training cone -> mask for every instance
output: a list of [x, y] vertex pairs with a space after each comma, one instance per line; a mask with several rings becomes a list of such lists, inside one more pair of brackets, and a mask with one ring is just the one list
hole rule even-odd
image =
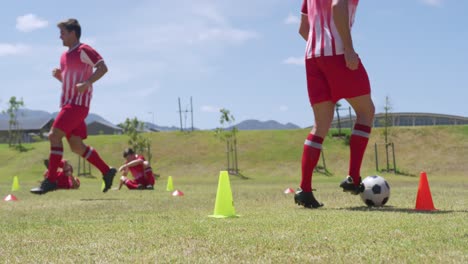
[[16, 201], [18, 200], [14, 195], [11, 194], [7, 195], [4, 199], [4, 201]]
[[290, 188], [285, 189], [283, 192], [285, 193], [283, 194], [288, 194], [295, 193], [294, 189]]
[[174, 191], [173, 183], [172, 178], [172, 176], [168, 176], [167, 185], [166, 190], [169, 191]]
[[416, 199], [416, 203], [415, 210], [422, 211], [428, 211], [437, 210], [434, 206], [431, 194], [426, 172], [421, 172], [417, 196]]
[[227, 171], [221, 171], [220, 173], [216, 198], [214, 212], [214, 214], [209, 217], [219, 218], [238, 217], [235, 213], [231, 189], [230, 185], [229, 176]]
[[12, 186], [11, 191], [18, 191], [20, 188], [18, 178], [18, 176], [14, 176]]
[[179, 190], [175, 190], [172, 194], [172, 196], [184, 196], [184, 193], [183, 192]]

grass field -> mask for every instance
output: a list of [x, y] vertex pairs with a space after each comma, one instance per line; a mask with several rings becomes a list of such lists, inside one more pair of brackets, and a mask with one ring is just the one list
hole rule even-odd
[[[29, 189], [37, 185], [43, 170], [42, 160], [48, 155], [48, 142], [27, 145], [32, 150], [19, 154], [0, 144], [0, 194], [3, 198], [10, 192], [13, 174], [19, 177], [21, 189], [12, 193], [20, 200], [16, 202], [0, 202], [0, 262], [5, 263], [313, 263], [468, 263], [468, 162], [468, 126], [458, 127], [406, 128], [392, 131], [397, 153], [397, 167], [409, 175], [379, 174], [385, 177], [392, 187], [390, 200], [384, 208], [367, 208], [358, 197], [341, 192], [337, 186], [347, 171], [348, 148], [340, 139], [327, 138], [324, 146], [328, 169], [332, 172], [332, 176], [314, 175], [314, 188], [318, 189], [315, 196], [326, 206], [315, 211], [294, 206], [292, 195], [283, 195], [283, 190], [289, 187], [296, 188], [300, 179], [300, 154], [306, 130], [282, 131], [242, 131], [239, 135], [239, 166], [249, 179], [244, 180], [234, 176], [230, 177], [235, 209], [239, 218], [216, 219], [208, 217], [214, 210], [219, 172], [225, 165], [224, 145], [209, 132], [151, 134], [157, 171], [162, 175], [154, 191], [110, 191], [105, 194], [100, 192], [101, 183], [98, 178], [83, 178], [81, 190], [52, 192], [42, 196], [29, 195]], [[110, 164], [118, 167], [126, 140], [126, 136], [95, 136], [88, 140]], [[420, 170], [427, 170], [433, 199], [437, 212], [414, 212]], [[363, 175], [375, 174], [372, 144], [382, 138], [379, 130], [375, 128], [363, 165]], [[184, 197], [173, 197], [165, 189], [168, 175], [173, 177], [174, 187], [186, 193]], [[67, 158], [77, 160], [66, 148]]]

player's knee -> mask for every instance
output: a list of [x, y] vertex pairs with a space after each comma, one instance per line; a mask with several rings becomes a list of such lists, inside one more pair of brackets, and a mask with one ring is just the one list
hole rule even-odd
[[52, 131], [52, 133], [51, 131], [48, 135], [48, 138], [50, 142], [56, 142], [61, 140], [61, 136], [59, 134]]

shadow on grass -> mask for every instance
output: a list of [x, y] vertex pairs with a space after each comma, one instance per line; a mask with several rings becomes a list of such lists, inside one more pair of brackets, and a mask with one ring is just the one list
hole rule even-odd
[[84, 198], [85, 199], [80, 199], [80, 201], [117, 201], [122, 200], [124, 199], [110, 198], [102, 198], [90, 199], [92, 198], [88, 199]]
[[338, 208], [335, 210], [339, 210], [358, 211], [369, 212], [375, 211], [382, 212], [399, 212], [413, 214], [438, 214], [459, 213], [468, 213], [468, 210], [442, 210], [438, 209], [433, 211], [422, 211], [409, 208], [401, 208], [390, 206], [376, 207], [358, 206], [360, 207]]

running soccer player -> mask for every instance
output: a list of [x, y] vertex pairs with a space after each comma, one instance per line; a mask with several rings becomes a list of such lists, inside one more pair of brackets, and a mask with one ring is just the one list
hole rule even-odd
[[359, 57], [354, 48], [351, 32], [359, 0], [303, 0], [301, 21], [298, 33], [307, 41], [305, 55], [306, 76], [309, 100], [314, 112], [315, 123], [312, 130], [306, 139], [303, 147], [301, 189], [295, 195], [294, 199], [296, 203], [307, 208], [318, 208], [324, 205], [314, 198], [312, 190], [312, 173], [319, 159], [323, 141], [331, 125], [333, 119], [336, 102], [342, 99], [346, 99], [356, 113], [356, 120], [350, 140], [350, 152], [349, 175], [341, 182], [340, 186], [343, 191], [358, 195], [362, 190], [360, 171], [361, 164], [371, 130], [375, 109], [370, 95], [371, 91], [368, 75]]
[[76, 19], [70, 19], [61, 22], [57, 25], [60, 30], [60, 37], [64, 46], [68, 47], [68, 51], [63, 53], [60, 60], [60, 68], [54, 69], [52, 73], [54, 77], [62, 83], [62, 93], [60, 103], [61, 109], [55, 120], [49, 133], [50, 149], [48, 173], [47, 178], [43, 181], [39, 187], [31, 189], [31, 193], [38, 194], [44, 194], [57, 188], [57, 169], [63, 156], [63, 146], [62, 139], [66, 137], [70, 147], [73, 152], [81, 156], [101, 171], [105, 185], [103, 192], [107, 192], [111, 188], [116, 169], [108, 166], [101, 158], [95, 149], [84, 144], [83, 140], [87, 138], [87, 131], [85, 120], [89, 112], [93, 89], [93, 83], [100, 79], [108, 70], [106, 65], [100, 54], [90, 46], [80, 42], [81, 32], [81, 27], [79, 23]]

